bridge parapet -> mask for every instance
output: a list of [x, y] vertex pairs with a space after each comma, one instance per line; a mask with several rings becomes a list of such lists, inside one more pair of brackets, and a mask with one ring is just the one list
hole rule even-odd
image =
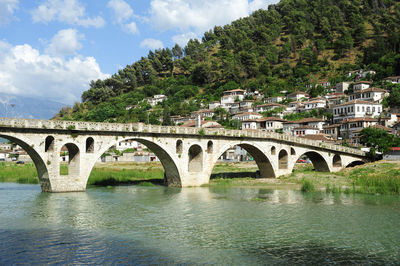
[[260, 131], [233, 130], [221, 129], [194, 128], [170, 126], [146, 125], [142, 123], [129, 123], [125, 124], [119, 123], [105, 123], [93, 122], [71, 121], [49, 120], [26, 119], [4, 118], [0, 118], [0, 127], [43, 129], [91, 131], [134, 132], [140, 132], [166, 134], [192, 135], [209, 136], [221, 136], [230, 137], [268, 139], [279, 140], [287, 142], [291, 142], [308, 146], [322, 148], [328, 150], [352, 154], [360, 156], [366, 156], [365, 152], [357, 149], [310, 140], [286, 134], [282, 134], [274, 132]]

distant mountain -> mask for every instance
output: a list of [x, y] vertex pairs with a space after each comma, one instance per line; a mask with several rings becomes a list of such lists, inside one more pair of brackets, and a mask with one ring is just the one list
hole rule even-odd
[[42, 99], [27, 97], [5, 94], [0, 94], [0, 117], [24, 118], [43, 119], [49, 119], [53, 117], [65, 104], [60, 103], [45, 99]]

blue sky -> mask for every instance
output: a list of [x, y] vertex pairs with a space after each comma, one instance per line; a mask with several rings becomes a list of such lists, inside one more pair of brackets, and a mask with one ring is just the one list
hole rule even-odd
[[89, 87], [89, 81], [101, 78], [105, 78], [146, 55], [150, 49], [170, 47], [177, 43], [183, 47], [190, 38], [201, 38], [202, 34], [216, 25], [225, 25], [238, 18], [247, 16], [256, 10], [278, 2], [277, 0], [151, 0], [147, 1], [137, 0], [41, 0], [34, 1], [23, 0], [0, 0], [0, 93], [4, 93], [34, 97], [47, 98], [67, 104], [80, 100], [81, 93]]

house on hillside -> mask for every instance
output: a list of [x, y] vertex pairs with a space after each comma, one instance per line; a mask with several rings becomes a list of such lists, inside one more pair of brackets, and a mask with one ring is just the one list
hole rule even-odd
[[242, 113], [238, 113], [232, 116], [232, 119], [235, 120], [243, 121], [248, 120], [258, 119], [262, 117], [262, 115], [258, 113], [254, 112], [246, 112]]
[[352, 139], [354, 140], [355, 138], [362, 129], [368, 127], [378, 125], [378, 120], [377, 118], [365, 117], [360, 117], [356, 118], [351, 118], [344, 120], [340, 123], [340, 131], [339, 135], [344, 139]]
[[299, 91], [296, 91], [287, 95], [287, 98], [291, 100], [296, 101], [308, 100], [310, 98], [308, 93]]
[[246, 91], [241, 89], [234, 89], [236, 90], [231, 90], [223, 92], [223, 95], [221, 99], [221, 105], [223, 108], [227, 108], [228, 105], [235, 102], [239, 102], [243, 100], [246, 94]]
[[378, 117], [382, 113], [383, 109], [382, 104], [364, 101], [358, 100], [354, 100], [349, 102], [334, 106], [333, 109], [333, 119], [334, 123], [339, 123], [344, 120], [353, 118], [368, 117]]
[[257, 129], [266, 131], [270, 131], [272, 132], [283, 128], [283, 123], [287, 121], [285, 120], [274, 117], [262, 117], [264, 118], [255, 119], [251, 119], [242, 121], [242, 129]]
[[338, 93], [343, 93], [349, 89], [350, 84], [352, 84], [352, 82], [340, 82], [336, 84], [335, 88], [335, 92]]
[[374, 102], [381, 103], [384, 97], [390, 96], [388, 95], [390, 94], [386, 90], [379, 88], [370, 87], [361, 91], [357, 91], [352, 94], [351, 93], [348, 97], [349, 101], [356, 100], [360, 100]]
[[300, 120], [294, 121], [288, 121], [283, 123], [283, 132], [287, 134], [293, 134], [293, 130], [296, 128], [299, 128], [303, 126], [309, 126], [317, 129], [319, 133], [321, 130], [322, 132], [323, 127], [326, 123], [325, 119], [321, 119], [312, 117], [313, 118], [305, 118]]
[[285, 97], [283, 96], [276, 96], [272, 97], [266, 98], [264, 100], [264, 103], [279, 103], [285, 100]]
[[259, 105], [254, 108], [255, 110], [255, 112], [262, 113], [260, 112], [270, 111], [279, 108], [286, 108], [286, 106], [278, 103], [271, 103], [269, 104], [265, 104]]
[[400, 76], [391, 76], [393, 77], [388, 77], [383, 79], [384, 82], [387, 82], [395, 84], [399, 84], [400, 82]]
[[353, 91], [355, 92], [362, 91], [367, 89], [371, 86], [372, 82], [368, 81], [358, 81], [360, 82], [355, 82], [353, 86]]

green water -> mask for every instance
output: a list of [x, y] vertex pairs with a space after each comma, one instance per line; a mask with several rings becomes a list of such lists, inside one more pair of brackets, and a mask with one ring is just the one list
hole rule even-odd
[[321, 193], [302, 193], [298, 191], [243, 188], [195, 188], [179, 189], [160, 187], [125, 186], [112, 188], [90, 188], [84, 193], [45, 194], [40, 192], [40, 187], [36, 185], [23, 185], [2, 183], [0, 187], [0, 264], [137, 264], [141, 265], [156, 264], [189, 264], [247, 265], [284, 264], [400, 264], [400, 198], [395, 196], [355, 195], [336, 195]]

